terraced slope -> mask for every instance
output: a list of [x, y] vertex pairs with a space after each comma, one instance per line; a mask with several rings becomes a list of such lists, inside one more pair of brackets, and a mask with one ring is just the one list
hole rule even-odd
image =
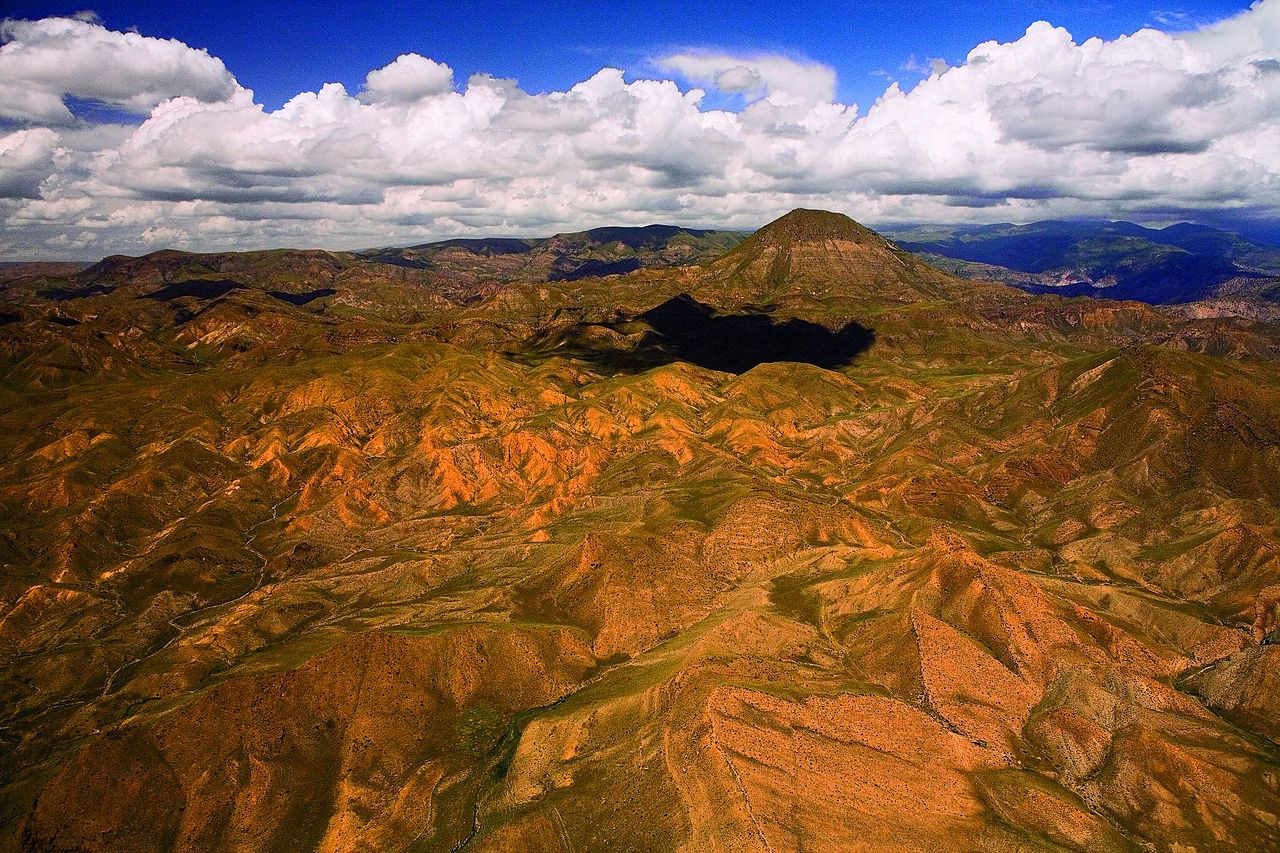
[[[514, 284], [468, 307], [444, 304], [414, 321], [275, 299], [261, 285], [155, 300], [127, 289], [57, 304], [76, 325], [49, 323], [33, 297], [5, 330], [0, 517], [3, 778], [0, 847], [18, 850], [1257, 850], [1275, 846], [1280, 818], [1280, 656], [1280, 396], [1275, 327], [1241, 320], [1179, 321], [1136, 304], [1043, 297], [951, 279], [840, 216], [795, 212], [706, 267], [571, 282]], [[854, 322], [871, 337], [832, 370], [769, 351], [726, 372], [695, 364], [680, 334], [763, 334], [791, 321], [837, 335]]]

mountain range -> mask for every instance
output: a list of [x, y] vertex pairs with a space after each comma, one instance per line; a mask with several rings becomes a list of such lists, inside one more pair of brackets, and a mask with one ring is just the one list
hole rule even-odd
[[1203, 302], [1231, 313], [1265, 313], [1272, 317], [1280, 304], [1280, 247], [1266, 245], [1229, 232], [1186, 222], [1157, 229], [1122, 221], [1086, 222], [1049, 221], [1018, 225], [915, 226], [888, 229], [885, 233], [910, 250], [962, 277], [1003, 281], [1033, 293], [1052, 292], [1061, 294], [1136, 300], [1156, 304]]
[[[1186, 222], [1155, 229], [1124, 221], [1045, 221], [1019, 225], [904, 225], [884, 227], [883, 233], [904, 248], [958, 277], [1002, 282], [1030, 292], [1142, 301], [1188, 317], [1241, 316], [1272, 320], [1280, 319], [1280, 248], [1230, 232]], [[429, 273], [433, 290], [464, 300], [485, 298], [510, 282], [573, 280], [710, 262], [750, 236], [745, 232], [652, 225], [641, 227], [605, 227], [542, 238], [459, 238], [404, 247], [389, 247], [327, 254], [344, 259], [346, 267], [372, 261]], [[24, 263], [0, 265], [0, 280], [69, 275], [89, 269], [80, 279], [100, 288], [114, 264], [131, 261], [121, 256], [98, 265]], [[205, 258], [250, 258], [255, 275], [289, 254], [276, 253], [226, 253]], [[161, 252], [147, 258], [154, 260], [176, 253]]]
[[840, 214], [798, 209], [749, 236], [668, 229], [597, 231], [540, 241], [458, 242], [356, 253], [301, 251], [111, 257], [85, 270], [29, 267], [0, 281], [0, 850], [32, 851], [297, 850], [435, 851], [1260, 850], [1275, 846], [1280, 797], [1280, 325], [1240, 316], [1189, 317], [1139, 302], [1033, 293], [997, 282], [964, 279]]
[[606, 227], [543, 238], [455, 239], [402, 248], [384, 248], [358, 253], [362, 257], [414, 268], [431, 269], [466, 280], [485, 279], [496, 285], [517, 280], [541, 279], [555, 281], [628, 273], [643, 268], [679, 266], [711, 260], [749, 236], [740, 232], [690, 229], [665, 225], [637, 227]]

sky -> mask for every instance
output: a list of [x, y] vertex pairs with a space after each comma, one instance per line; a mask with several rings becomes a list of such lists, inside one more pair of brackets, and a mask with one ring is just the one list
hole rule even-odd
[[668, 223], [750, 229], [798, 205], [841, 210], [872, 226], [908, 222], [993, 222], [1084, 217], [1198, 221], [1280, 239], [1280, 0], [1157, 5], [1116, 2], [860, 2], [382, 4], [355, 12], [348, 3], [100, 3], [93, 5], [9, 1], [0, 14], [0, 259], [89, 258], [169, 247], [213, 251], [287, 245], [337, 248], [400, 245], [462, 235], [536, 235], [608, 224]]

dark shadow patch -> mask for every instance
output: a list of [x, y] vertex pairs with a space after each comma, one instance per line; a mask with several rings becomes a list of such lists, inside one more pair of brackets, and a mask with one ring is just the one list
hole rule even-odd
[[571, 266], [559, 266], [564, 261], [557, 261], [557, 267], [552, 269], [548, 275], [548, 281], [573, 281], [585, 278], [624, 274], [638, 270], [643, 266], [638, 258], [627, 258], [616, 261], [605, 261], [597, 259], [589, 259], [579, 264]]
[[167, 301], [185, 297], [191, 297], [204, 300], [218, 298], [235, 290], [244, 289], [244, 285], [234, 281], [218, 279], [198, 279], [172, 283], [139, 298]]
[[315, 300], [333, 295], [338, 291], [332, 288], [322, 288], [300, 293], [291, 293], [280, 291], [268, 291], [268, 295], [295, 306], [303, 306]]
[[359, 254], [368, 260], [402, 267], [418, 269], [430, 269], [433, 265], [431, 261], [435, 254], [450, 249], [460, 249], [479, 257], [490, 257], [528, 253], [531, 249], [530, 243], [517, 238], [458, 238], [435, 243], [423, 244], [402, 249], [390, 248], [371, 250]]
[[73, 318], [59, 315], [47, 315], [45, 319], [49, 322], [66, 327], [79, 326], [81, 321]]
[[462, 248], [474, 254], [486, 256], [493, 256], [526, 253], [530, 251], [530, 244], [524, 240], [516, 238], [457, 238], [414, 248], [426, 249]]
[[18, 313], [5, 311], [0, 311], [0, 325], [8, 325], [18, 322], [22, 319], [22, 315]]
[[53, 301], [65, 301], [99, 295], [104, 295], [112, 293], [115, 287], [101, 284], [95, 284], [82, 288], [51, 288], [37, 291], [37, 295], [45, 299]]
[[[636, 372], [660, 365], [683, 361], [714, 370], [741, 374], [760, 364], [776, 362], [802, 362], [833, 370], [848, 365], [873, 345], [875, 338], [874, 330], [853, 322], [835, 331], [802, 319], [777, 320], [763, 311], [724, 315], [684, 293], [634, 317], [602, 324], [579, 324], [559, 339], [557, 347], [542, 351], [580, 358], [616, 372]], [[634, 334], [641, 331], [639, 343], [623, 349], [621, 335]]]
[[653, 249], [661, 248], [674, 238], [682, 234], [687, 234], [693, 237], [702, 237], [715, 232], [706, 230], [688, 229], [677, 226], [661, 225], [656, 224], [642, 227], [610, 226], [592, 229], [584, 232], [588, 239], [599, 244], [607, 244], [616, 242], [634, 249], [648, 248]]

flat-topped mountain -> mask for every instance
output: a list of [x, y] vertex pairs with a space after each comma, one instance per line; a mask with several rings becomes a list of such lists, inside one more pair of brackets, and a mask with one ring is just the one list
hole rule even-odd
[[[525, 253], [502, 241], [431, 248], [410, 265], [349, 253], [279, 251], [109, 259], [91, 271], [44, 269], [0, 288], [0, 851], [990, 850], [1268, 849], [1280, 818], [1280, 453], [1280, 327], [1240, 318], [1184, 319], [1140, 303], [1044, 295], [954, 277], [839, 214], [797, 210], [713, 259], [560, 281], [530, 269], [498, 282], [492, 264]], [[629, 231], [588, 245], [662, 254], [680, 234]]]

